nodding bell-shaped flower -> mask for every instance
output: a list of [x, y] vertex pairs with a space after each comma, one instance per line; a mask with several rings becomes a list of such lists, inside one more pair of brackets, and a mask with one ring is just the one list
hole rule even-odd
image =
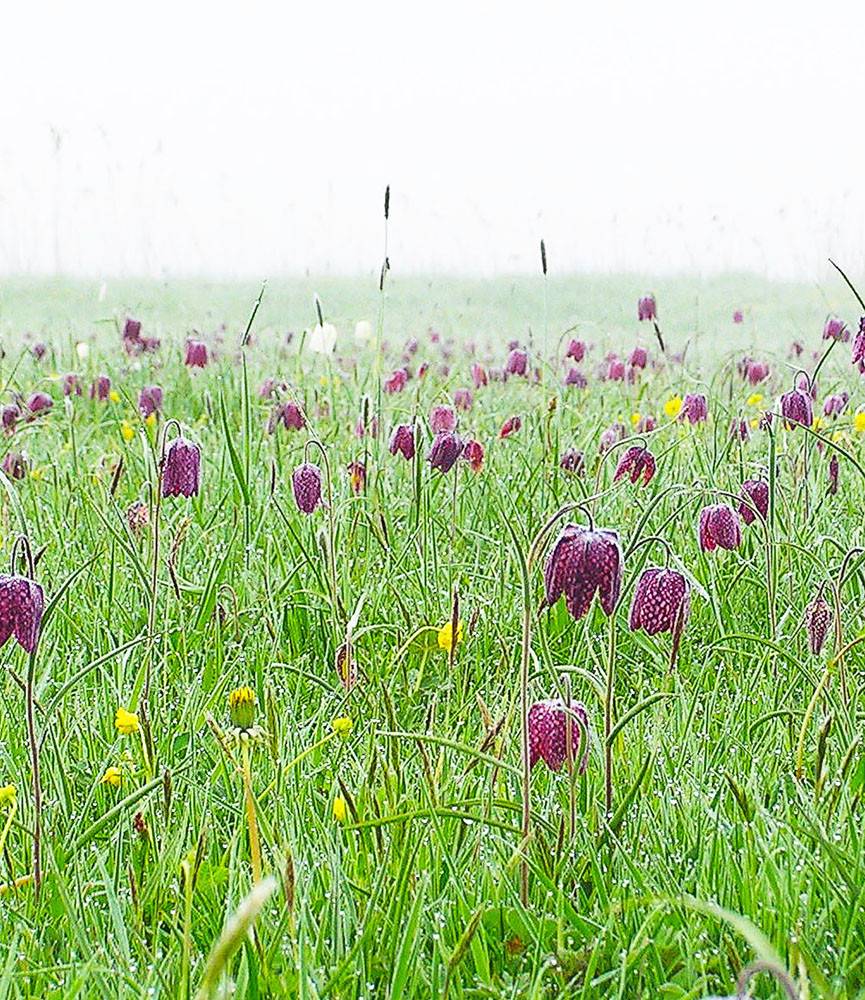
[[357, 461], [352, 461], [347, 467], [350, 482], [353, 493], [360, 494], [364, 488], [366, 481], [366, 468], [363, 462]]
[[64, 396], [68, 397], [73, 395], [80, 396], [82, 392], [79, 376], [74, 373], [68, 373], [63, 376], [62, 383]]
[[568, 345], [565, 357], [572, 359], [579, 363], [584, 359], [586, 352], [586, 346], [584, 342], [578, 339], [571, 339]]
[[433, 407], [430, 414], [430, 427], [434, 435], [446, 432], [453, 432], [456, 428], [457, 419], [454, 411], [450, 406], [439, 405]]
[[53, 400], [47, 393], [39, 391], [32, 394], [28, 399], [26, 403], [26, 407], [29, 412], [29, 419], [34, 419], [38, 414], [49, 411], [53, 406]]
[[187, 339], [186, 343], [184, 363], [188, 367], [194, 367], [203, 368], [207, 366], [209, 359], [209, 351], [207, 346], [204, 342], [193, 339]]
[[432, 467], [446, 474], [452, 467], [463, 450], [463, 444], [460, 438], [453, 431], [445, 431], [436, 435], [431, 446], [427, 459]]
[[198, 445], [180, 436], [171, 441], [166, 451], [162, 482], [162, 497], [182, 496], [189, 497], [198, 495], [200, 484], [201, 453]]
[[809, 393], [798, 387], [780, 396], [780, 409], [787, 429], [791, 429], [798, 425], [811, 427], [813, 420], [813, 412], [812, 399]]
[[662, 632], [671, 632], [676, 647], [690, 613], [690, 587], [685, 577], [677, 571], [655, 567], [650, 567], [643, 571], [637, 584], [631, 606], [628, 625], [632, 631], [643, 629], [650, 637]]
[[585, 458], [583, 453], [574, 448], [569, 448], [562, 455], [559, 462], [560, 468], [567, 472], [578, 475], [583, 475], [585, 472]]
[[522, 423], [520, 416], [514, 415], [505, 420], [499, 432], [499, 438], [504, 439], [516, 433], [521, 429]]
[[312, 514], [318, 506], [322, 505], [322, 476], [319, 467], [309, 462], [305, 462], [296, 467], [293, 473], [292, 480], [293, 493], [297, 505], [301, 512], [308, 514]]
[[47, 345], [43, 342], [38, 342], [31, 347], [31, 352], [34, 358], [38, 361], [42, 360], [47, 352]]
[[637, 483], [642, 477], [643, 485], [647, 485], [654, 475], [656, 470], [656, 462], [652, 453], [645, 446], [635, 445], [625, 449], [617, 465], [614, 476], [614, 482], [627, 475], [633, 483]]
[[865, 359], [865, 315], [860, 319], [858, 331], [852, 343], [851, 364], [856, 365], [861, 364]]
[[828, 315], [824, 324], [822, 340], [839, 340], [842, 342], [848, 342], [850, 338], [850, 331], [846, 323], [834, 314]]
[[484, 449], [481, 443], [476, 440], [469, 440], [465, 445], [463, 452], [463, 458], [467, 460], [473, 472], [476, 473], [480, 472], [483, 464], [484, 456]]
[[455, 408], [465, 411], [470, 410], [473, 404], [473, 399], [472, 394], [468, 388], [457, 388], [454, 393], [454, 404]]
[[653, 294], [648, 294], [638, 299], [638, 321], [654, 321], [657, 317], [657, 308], [655, 298]]
[[843, 412], [849, 400], [849, 393], [843, 392], [827, 396], [824, 401], [823, 408], [824, 416], [836, 418]]
[[18, 406], [14, 403], [9, 403], [0, 408], [0, 423], [4, 432], [10, 436], [14, 433], [17, 421], [21, 417], [21, 412]]
[[744, 315], [742, 310], [738, 309], [733, 312], [733, 324], [740, 324], [744, 322]]
[[276, 430], [280, 423], [288, 430], [300, 430], [304, 427], [306, 422], [301, 409], [296, 403], [290, 401], [277, 404], [272, 411], [268, 421], [267, 432], [271, 434]]
[[[570, 747], [571, 756], [569, 763], [574, 764], [584, 733], [588, 736], [588, 717], [586, 709], [582, 703], [571, 700], [570, 715], [562, 699], [547, 699], [535, 703], [529, 708], [528, 719], [530, 768], [542, 759], [552, 771], [558, 772], [568, 758], [568, 724], [571, 732]], [[579, 768], [581, 774], [587, 768], [589, 747], [587, 738]]]
[[691, 425], [706, 421], [708, 414], [707, 400], [705, 395], [688, 393], [684, 397], [678, 419], [681, 421], [687, 420]]
[[627, 433], [627, 429], [624, 424], [617, 422], [604, 429], [599, 438], [599, 453], [604, 454], [615, 444], [624, 439]]
[[745, 524], [750, 526], [756, 518], [754, 507], [764, 521], [768, 517], [769, 501], [769, 485], [763, 480], [747, 480], [742, 483], [740, 492], [743, 499], [738, 508], [738, 512]]
[[33, 653], [38, 641], [44, 607], [44, 593], [42, 587], [33, 580], [22, 576], [1, 574], [0, 579], [0, 646], [4, 645], [12, 634], [27, 653]]
[[746, 377], [748, 382], [754, 387], [764, 381], [769, 377], [770, 371], [768, 364], [758, 361], [751, 360], [747, 366], [746, 371]]
[[147, 386], [140, 390], [138, 404], [141, 415], [146, 418], [161, 411], [163, 400], [163, 392], [160, 386]]
[[737, 439], [742, 442], [747, 442], [750, 438], [750, 431], [748, 423], [745, 419], [739, 419], [733, 418], [730, 427], [730, 436], [733, 440]]
[[130, 531], [137, 537], [149, 523], [149, 510], [147, 504], [140, 500], [134, 500], [126, 510], [126, 518]]
[[587, 380], [584, 374], [577, 367], [571, 367], [565, 375], [564, 382], [564, 386], [575, 386], [582, 389], [586, 388], [587, 384]]
[[629, 357], [629, 363], [632, 368], [636, 368], [645, 369], [647, 365], [648, 359], [647, 349], [637, 345], [632, 351]]
[[386, 393], [391, 394], [395, 394], [403, 391], [408, 381], [408, 374], [404, 367], [396, 370], [383, 382], [383, 388]]
[[823, 599], [823, 590], [822, 585], [816, 596], [806, 607], [804, 617], [804, 623], [808, 634], [810, 651], [815, 656], [820, 655], [834, 616], [831, 606]]
[[623, 559], [618, 533], [612, 530], [585, 528], [569, 523], [562, 530], [551, 550], [545, 566], [545, 606], [552, 607], [564, 593], [569, 613], [577, 620], [587, 615], [596, 591], [604, 613], [608, 616], [614, 612], [621, 590]]
[[608, 361], [605, 376], [606, 380], [613, 381], [624, 381], [626, 372], [625, 363], [617, 358], [613, 358]]
[[472, 364], [471, 373], [473, 383], [476, 389], [486, 386], [488, 383], [488, 377], [485, 367], [479, 363], [476, 362]]
[[527, 351], [521, 348], [515, 347], [510, 350], [506, 363], [505, 368], [505, 375], [526, 376], [528, 369], [528, 356]]
[[730, 505], [718, 504], [705, 507], [701, 510], [699, 517], [698, 534], [699, 545], [703, 551], [711, 551], [718, 547], [730, 550], [737, 548], [741, 542], [741, 529], [737, 513]]
[[837, 494], [839, 485], [839, 462], [836, 452], [831, 455], [828, 468], [828, 481], [827, 494], [832, 495]]
[[411, 460], [415, 454], [415, 445], [414, 434], [412, 426], [403, 424], [396, 427], [392, 433], [389, 444], [389, 450], [392, 455], [399, 453], [407, 460]]
[[7, 452], [2, 461], [2, 470], [5, 475], [11, 479], [18, 480], [25, 478], [28, 467], [28, 461], [24, 454], [13, 452]]
[[111, 379], [106, 375], [100, 375], [92, 382], [89, 395], [91, 400], [96, 400], [103, 403], [109, 399], [111, 390]]

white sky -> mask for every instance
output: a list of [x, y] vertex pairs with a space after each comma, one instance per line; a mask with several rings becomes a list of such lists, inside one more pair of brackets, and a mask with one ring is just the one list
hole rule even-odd
[[374, 273], [381, 263], [383, 187], [392, 184], [390, 257], [398, 270], [491, 273], [537, 269], [539, 237], [546, 237], [552, 271], [629, 270], [656, 273], [750, 269], [775, 276], [819, 278], [831, 252], [856, 274], [865, 270], [865, 3], [800, 1], [703, 3], [507, 2], [232, 3], [162, 2], [36, 3], [6, 6], [0, 40], [0, 273], [64, 271], [95, 276], [208, 274], [253, 277], [286, 273]]

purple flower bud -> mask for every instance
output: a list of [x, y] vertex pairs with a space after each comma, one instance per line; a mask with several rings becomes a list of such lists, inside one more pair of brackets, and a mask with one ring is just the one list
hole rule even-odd
[[39, 584], [28, 578], [15, 575], [0, 575], [0, 647], [4, 644], [12, 634], [26, 652], [32, 653], [35, 649], [39, 636], [44, 605], [44, 592]]
[[460, 438], [452, 431], [443, 431], [435, 436], [427, 458], [433, 468], [437, 469], [444, 474], [450, 470], [463, 450], [463, 444]]
[[2, 463], [2, 472], [11, 479], [19, 480], [25, 478], [28, 465], [26, 457], [22, 454], [13, 452], [7, 452]]
[[782, 415], [785, 419], [785, 425], [789, 430], [798, 425], [811, 427], [813, 420], [813, 410], [811, 396], [800, 388], [796, 388], [780, 396], [780, 408]]
[[293, 493], [298, 507], [303, 513], [312, 514], [322, 502], [322, 477], [320, 467], [305, 461], [294, 470], [292, 478]]
[[[530, 766], [534, 767], [538, 760], [543, 760], [552, 771], [558, 772], [567, 758], [568, 744], [568, 726], [571, 733], [570, 743], [571, 763], [576, 759], [584, 731], [588, 736], [588, 718], [585, 706], [581, 703], [572, 700], [570, 708], [572, 715], [568, 714], [564, 702], [560, 699], [547, 699], [534, 703], [529, 710], [528, 717]], [[579, 769], [581, 774], [587, 767], [589, 746], [587, 739]]]
[[127, 317], [125, 321], [123, 333], [124, 339], [135, 340], [140, 339], [141, 331], [141, 322], [130, 317]]
[[108, 401], [111, 389], [111, 379], [106, 375], [99, 375], [92, 383], [90, 389], [90, 399], [101, 402]]
[[756, 517], [754, 507], [763, 519], [767, 519], [769, 506], [769, 485], [763, 480], [747, 480], [742, 483], [741, 492], [743, 500], [738, 509], [739, 514], [746, 525], [752, 524]]
[[46, 412], [53, 407], [53, 400], [47, 393], [39, 391], [32, 394], [28, 399], [26, 405], [28, 411], [31, 418], [36, 416], [41, 412]]
[[277, 404], [271, 413], [267, 428], [268, 433], [273, 433], [281, 422], [286, 430], [301, 430], [305, 425], [305, 419], [300, 408], [296, 403], [290, 401]]
[[840, 393], [827, 396], [824, 401], [823, 410], [824, 416], [836, 418], [843, 412], [849, 400], [849, 394], [845, 391]]
[[41, 341], [32, 346], [31, 352], [37, 361], [41, 361], [47, 352], [47, 345]]
[[528, 368], [528, 353], [523, 349], [515, 347], [509, 353], [505, 367], [505, 371], [506, 375], [526, 376]]
[[845, 322], [833, 314], [830, 314], [826, 319], [823, 330], [822, 339], [827, 340], [833, 339], [848, 342], [850, 338], [850, 332]]
[[758, 361], [752, 361], [747, 365], [746, 376], [747, 380], [752, 386], [756, 386], [769, 377], [770, 371], [768, 364]]
[[16, 423], [21, 415], [19, 407], [14, 403], [10, 403], [3, 406], [0, 410], [0, 423], [4, 432], [10, 435], [14, 433]]
[[411, 460], [415, 454], [415, 445], [413, 428], [409, 425], [399, 425], [393, 430], [389, 444], [389, 450], [392, 455], [399, 453], [407, 460]]
[[470, 410], [473, 404], [473, 398], [469, 389], [465, 388], [457, 388], [454, 393], [454, 406], [458, 409], [465, 411]]
[[82, 391], [78, 375], [73, 373], [68, 373], [64, 376], [62, 381], [64, 396], [76, 395], [80, 396]]
[[708, 413], [707, 401], [705, 395], [699, 394], [686, 394], [683, 400], [679, 416], [680, 421], [686, 420], [692, 425], [706, 421]]
[[430, 427], [434, 435], [446, 432], [453, 432], [456, 427], [456, 415], [453, 409], [448, 406], [440, 406], [433, 406], [430, 416]]
[[408, 373], [403, 367], [394, 371], [384, 382], [383, 387], [385, 392], [389, 394], [395, 394], [403, 391], [408, 381]]
[[828, 486], [827, 491], [829, 495], [834, 495], [838, 493], [839, 479], [839, 462], [837, 453], [833, 452], [832, 456], [830, 457], [828, 471]]
[[147, 386], [140, 391], [138, 403], [140, 412], [144, 418], [161, 411], [163, 400], [163, 392], [160, 386]]
[[635, 445], [626, 449], [618, 462], [614, 476], [614, 482], [626, 475], [630, 478], [632, 483], [637, 483], [639, 479], [643, 478], [643, 485], [647, 485], [655, 473], [656, 469], [656, 462], [654, 456], [645, 446]]
[[522, 425], [521, 417], [517, 415], [513, 415], [505, 420], [499, 432], [499, 438], [504, 439], [519, 431]]
[[182, 437], [177, 437], [170, 443], [166, 452], [162, 483], [162, 497], [180, 496], [191, 497], [198, 494], [200, 486], [200, 472], [201, 454], [198, 445]]
[[638, 346], [633, 349], [629, 358], [629, 364], [634, 368], [646, 369], [648, 358], [647, 350], [642, 347]]
[[656, 301], [654, 295], [650, 294], [641, 297], [638, 301], [638, 321], [651, 321], [657, 319], [657, 312]]
[[186, 344], [184, 364], [188, 367], [194, 367], [203, 368], [207, 366], [209, 359], [209, 351], [207, 346], [204, 342], [192, 339], [187, 339]]
[[656, 421], [654, 416], [650, 415], [646, 415], [641, 417], [636, 425], [635, 429], [637, 433], [642, 434], [650, 433], [652, 431], [656, 429]]
[[734, 324], [739, 324], [743, 323], [744, 319], [742, 310], [736, 309], [733, 314], [733, 320]]
[[579, 363], [584, 359], [586, 351], [586, 345], [581, 340], [575, 339], [571, 339], [568, 345], [565, 357], [570, 358]]
[[817, 595], [806, 607], [804, 617], [805, 626], [808, 634], [810, 651], [814, 656], [819, 655], [825, 642], [828, 630], [832, 623], [834, 615], [831, 607], [822, 597], [822, 586]]
[[650, 636], [663, 632], [671, 632], [676, 643], [688, 619], [690, 611], [690, 587], [684, 576], [677, 571], [652, 567], [643, 571], [636, 586], [629, 617], [629, 626], [632, 631], [642, 629]]
[[472, 364], [471, 373], [473, 383], [476, 389], [486, 386], [488, 383], [488, 376], [484, 366], [476, 362]]
[[578, 475], [583, 475], [585, 472], [585, 459], [583, 453], [574, 448], [570, 448], [563, 453], [560, 459], [559, 465], [564, 471]]
[[859, 364], [865, 360], [865, 315], [860, 320], [858, 330], [853, 342], [851, 357], [851, 363], [855, 365]]
[[545, 567], [545, 605], [552, 607], [564, 593], [569, 613], [578, 620], [586, 615], [597, 591], [603, 612], [609, 616], [614, 612], [621, 589], [623, 559], [617, 531], [602, 529], [588, 529], [569, 523], [562, 530], [552, 548]]
[[703, 551], [711, 551], [718, 547], [730, 550], [737, 548], [741, 542], [741, 530], [739, 520], [735, 510], [728, 505], [719, 504], [705, 507], [700, 511], [698, 530], [698, 538], [700, 546]]
[[573, 367], [568, 370], [563, 383], [567, 386], [575, 386], [582, 389], [587, 387], [587, 380], [583, 373], [576, 367]]

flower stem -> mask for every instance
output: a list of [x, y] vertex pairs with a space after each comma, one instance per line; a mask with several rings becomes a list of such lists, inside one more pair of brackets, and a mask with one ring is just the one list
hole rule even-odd
[[616, 652], [616, 619], [615, 610], [609, 617], [609, 629], [607, 671], [604, 707], [605, 768], [605, 808], [608, 815], [612, 813], [613, 789], [613, 759], [611, 735], [614, 704], [614, 675]]
[[244, 741], [242, 745], [242, 762], [244, 789], [245, 805], [247, 815], [253, 884], [260, 882], [262, 877], [261, 850], [256, 815], [255, 803], [252, 788], [249, 742]]

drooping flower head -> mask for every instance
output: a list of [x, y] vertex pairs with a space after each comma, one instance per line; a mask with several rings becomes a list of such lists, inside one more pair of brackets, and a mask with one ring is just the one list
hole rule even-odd
[[632, 351], [629, 357], [629, 363], [632, 368], [646, 369], [648, 358], [647, 350], [643, 347], [637, 345]]
[[751, 525], [757, 516], [754, 512], [754, 507], [764, 520], [768, 517], [769, 501], [770, 497], [768, 483], [761, 480], [747, 480], [742, 483], [741, 492], [743, 500], [740, 504], [738, 510], [739, 514], [746, 525]]
[[405, 368], [398, 368], [384, 382], [383, 387], [384, 391], [389, 394], [395, 394], [403, 391], [408, 381], [408, 374]]
[[747, 365], [746, 374], [747, 381], [754, 387], [767, 379], [770, 373], [769, 364], [762, 362], [753, 360]]
[[454, 393], [454, 404], [455, 408], [465, 411], [470, 410], [473, 404], [473, 399], [472, 394], [468, 388], [457, 388]]
[[582, 389], [586, 388], [587, 384], [587, 380], [584, 374], [577, 367], [573, 367], [568, 370], [564, 379], [564, 384], [567, 386], [575, 386]]
[[43, 342], [38, 342], [30, 349], [33, 356], [37, 361], [41, 361], [47, 353], [47, 345]]
[[638, 321], [654, 321], [657, 317], [657, 308], [655, 298], [653, 294], [648, 294], [638, 299]]
[[28, 463], [26, 456], [24, 454], [15, 452], [7, 452], [2, 461], [2, 472], [11, 479], [18, 480], [24, 479], [27, 473]]
[[690, 587], [685, 577], [675, 570], [651, 567], [643, 571], [636, 586], [629, 616], [629, 626], [632, 631], [643, 629], [650, 637], [662, 632], [670, 632], [676, 644], [690, 615]]
[[846, 323], [834, 314], [829, 314], [825, 320], [822, 337], [823, 340], [839, 340], [842, 342], [848, 342], [850, 338], [850, 331]]
[[604, 377], [610, 381], [623, 381], [625, 378], [626, 369], [624, 361], [616, 358], [613, 358], [608, 361]]
[[614, 482], [627, 475], [633, 484], [643, 479], [643, 485], [647, 485], [654, 475], [656, 470], [656, 462], [652, 453], [644, 445], [635, 445], [625, 449], [617, 465], [614, 476]]
[[750, 440], [750, 429], [747, 420], [732, 418], [730, 426], [730, 437], [735, 440], [737, 439], [742, 442]]
[[463, 452], [463, 458], [467, 460], [473, 472], [477, 473], [481, 471], [484, 458], [484, 449], [481, 443], [473, 439], [466, 442]]
[[41, 413], [48, 412], [53, 406], [53, 400], [46, 392], [38, 391], [31, 394], [26, 403], [26, 407], [28, 412], [28, 419], [33, 419]]
[[415, 444], [413, 428], [409, 425], [402, 424], [395, 427], [392, 433], [389, 444], [389, 450], [392, 455], [399, 453], [407, 460], [411, 460], [415, 454]]
[[515, 346], [509, 353], [505, 367], [505, 375], [526, 376], [528, 369], [528, 355], [526, 350]]
[[188, 367], [206, 368], [209, 360], [209, 350], [206, 343], [191, 338], [186, 341], [184, 364]]
[[312, 463], [304, 462], [294, 469], [292, 478], [293, 494], [298, 507], [304, 514], [312, 514], [322, 502], [322, 474], [318, 466]]
[[[568, 758], [568, 727], [570, 727], [570, 764], [576, 760], [584, 733], [588, 736], [588, 717], [586, 709], [582, 703], [572, 700], [569, 714], [562, 699], [546, 699], [535, 703], [530, 707], [528, 715], [529, 743], [529, 758], [531, 768], [541, 759], [554, 772], [558, 772]], [[581, 774], [585, 771], [588, 761], [588, 739], [578, 768]]]
[[500, 439], [504, 439], [509, 437], [519, 431], [522, 425], [521, 417], [518, 415], [513, 415], [505, 420], [500, 430], [499, 435]]
[[842, 391], [841, 393], [833, 394], [826, 397], [823, 406], [823, 414], [828, 417], [837, 418], [843, 412], [849, 400], [849, 393]]
[[171, 441], [166, 450], [162, 482], [162, 497], [184, 496], [188, 498], [199, 494], [200, 484], [201, 453], [199, 446], [183, 437], [179, 436]]
[[545, 604], [551, 608], [564, 594], [569, 613], [578, 620], [586, 615], [596, 592], [605, 615], [614, 613], [621, 589], [623, 559], [618, 533], [613, 530], [585, 528], [571, 523], [564, 527], [549, 554], [545, 569]]
[[451, 431], [443, 431], [435, 436], [427, 457], [432, 467], [446, 474], [450, 470], [463, 450], [463, 443], [458, 435]]
[[300, 407], [293, 400], [282, 403], [278, 403], [271, 412], [266, 431], [271, 434], [276, 430], [280, 423], [288, 430], [292, 431], [301, 430], [306, 424], [305, 418]]
[[741, 324], [744, 320], [744, 316], [742, 310], [738, 309], [733, 312], [733, 320], [734, 324]]
[[160, 386], [146, 386], [140, 391], [138, 403], [141, 415], [146, 418], [161, 411], [163, 400], [163, 392]]
[[476, 362], [472, 364], [471, 373], [472, 379], [475, 389], [478, 389], [487, 385], [488, 383], [488, 376], [484, 366]]
[[829, 495], [833, 495], [837, 494], [839, 485], [839, 461], [837, 453], [833, 452], [832, 456], [830, 457], [828, 469], [828, 484], [827, 491]]
[[437, 405], [432, 408], [430, 415], [430, 427], [433, 434], [436, 435], [445, 432], [451, 432], [455, 430], [457, 421], [455, 412], [451, 407], [443, 405]]
[[0, 646], [4, 645], [12, 634], [26, 652], [32, 653], [35, 649], [39, 636], [44, 608], [44, 593], [40, 585], [28, 577], [2, 574], [0, 578]]
[[9, 403], [0, 408], [0, 423], [4, 432], [10, 435], [14, 433], [16, 424], [21, 415], [21, 411], [16, 403]]
[[62, 382], [63, 392], [66, 397], [74, 395], [81, 396], [82, 392], [79, 376], [74, 373], [68, 373], [63, 376]]
[[730, 550], [737, 548], [741, 542], [741, 530], [738, 516], [736, 512], [731, 506], [724, 504], [718, 504], [705, 507], [700, 511], [698, 530], [698, 538], [700, 546], [703, 551], [711, 551], [718, 547]]
[[784, 394], [780, 397], [780, 409], [787, 429], [792, 429], [798, 425], [811, 427], [813, 420], [813, 408], [810, 394], [797, 387]]
[[858, 365], [865, 361], [865, 316], [860, 318], [858, 330], [853, 342], [851, 356], [851, 364]]
[[809, 640], [809, 649], [814, 656], [819, 655], [823, 647], [829, 628], [832, 623], [834, 615], [831, 607], [823, 597], [823, 588], [821, 587], [814, 599], [808, 604], [805, 610], [804, 621]]
[[363, 462], [356, 460], [348, 463], [347, 470], [352, 491], [355, 494], [359, 494], [363, 491], [366, 481], [366, 468]]
[[561, 456], [559, 464], [562, 469], [567, 472], [578, 475], [583, 475], [585, 472], [585, 458], [583, 452], [571, 447], [565, 451]]
[[584, 342], [578, 339], [570, 339], [565, 356], [566, 358], [570, 358], [579, 363], [584, 359], [586, 352], [586, 346]]
[[706, 396], [702, 394], [689, 394], [686, 394], [682, 402], [678, 418], [681, 422], [686, 420], [692, 425], [706, 421], [708, 414], [708, 409]]
[[599, 437], [599, 452], [602, 454], [606, 453], [611, 447], [624, 439], [627, 433], [627, 428], [620, 422], [616, 422], [604, 430]]
[[111, 379], [106, 375], [99, 375], [92, 383], [90, 389], [90, 399], [104, 402], [108, 400], [111, 392]]

